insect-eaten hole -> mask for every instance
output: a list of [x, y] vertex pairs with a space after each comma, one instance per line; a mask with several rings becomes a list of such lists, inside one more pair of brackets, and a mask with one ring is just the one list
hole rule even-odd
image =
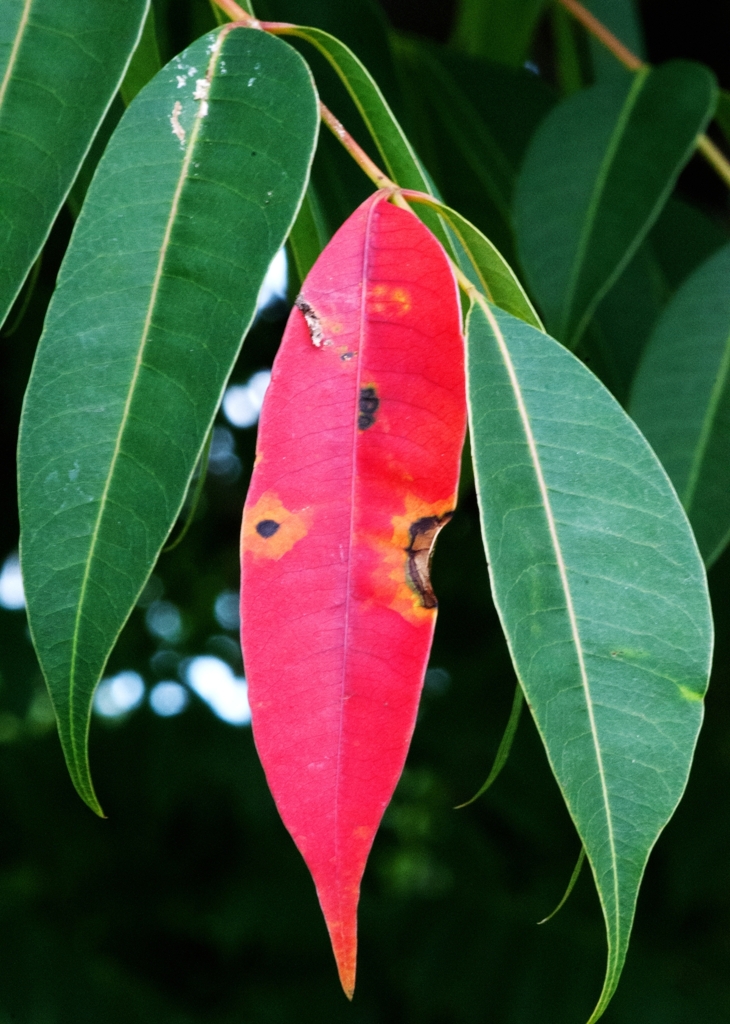
[[280, 524], [271, 519], [264, 519], [257, 523], [255, 528], [257, 533], [262, 537], [266, 539], [270, 538], [279, 530]]
[[358, 425], [358, 430], [365, 430], [374, 424], [376, 420], [376, 415], [380, 402], [375, 387], [370, 386], [360, 388], [359, 402]]
[[436, 608], [438, 603], [430, 581], [430, 564], [436, 538], [441, 528], [449, 522], [453, 515], [451, 510], [440, 517], [434, 516], [422, 517], [411, 524], [409, 531], [409, 545], [406, 549], [407, 559], [407, 578], [409, 585], [419, 595], [421, 606], [427, 608]]

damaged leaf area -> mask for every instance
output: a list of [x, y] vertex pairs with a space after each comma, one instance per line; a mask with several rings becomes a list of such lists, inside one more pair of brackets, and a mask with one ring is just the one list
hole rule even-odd
[[355, 984], [356, 916], [360, 883], [374, 835], [401, 773], [412, 734], [436, 619], [436, 601], [428, 574], [435, 537], [453, 514], [466, 421], [463, 344], [456, 284], [443, 248], [413, 214], [388, 203], [388, 193], [375, 193], [344, 224], [316, 262], [291, 313], [261, 414], [255, 467], [244, 513], [242, 537], [242, 639], [255, 741], [278, 809], [313, 875], [345, 992], [351, 997]]

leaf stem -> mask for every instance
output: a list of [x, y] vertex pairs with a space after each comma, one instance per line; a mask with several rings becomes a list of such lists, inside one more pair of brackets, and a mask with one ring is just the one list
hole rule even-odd
[[634, 54], [601, 22], [577, 0], [556, 0], [599, 41], [630, 71], [639, 71], [645, 66], [643, 61]]
[[730, 162], [722, 152], [708, 136], [703, 134], [698, 136], [696, 144], [699, 151], [722, 179], [729, 188], [730, 186]]
[[[325, 104], [320, 100], [319, 105], [321, 118], [357, 164], [378, 188], [389, 188], [394, 189], [398, 187], [373, 161]], [[259, 21], [250, 15], [233, 0], [214, 0], [214, 3], [230, 17], [243, 26], [262, 30], [274, 35], [297, 34], [298, 26], [288, 23]]]
[[[639, 71], [649, 66], [630, 50], [578, 0], [557, 0], [579, 23], [601, 43], [629, 70], [633, 72]], [[696, 141], [696, 148], [727, 186], [730, 187], [730, 162], [706, 134], [699, 134]]]
[[320, 101], [320, 115], [323, 121], [355, 161], [378, 188], [387, 188], [394, 189], [398, 187], [375, 163], [355, 140], [330, 110]]

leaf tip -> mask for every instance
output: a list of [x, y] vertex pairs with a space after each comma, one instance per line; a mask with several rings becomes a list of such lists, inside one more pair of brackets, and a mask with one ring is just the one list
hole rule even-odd
[[355, 987], [357, 946], [357, 932], [356, 909], [353, 908], [352, 916], [348, 915], [348, 919], [331, 920], [325, 915], [326, 922], [337, 967], [340, 982], [343, 990], [348, 1000], [352, 1001]]

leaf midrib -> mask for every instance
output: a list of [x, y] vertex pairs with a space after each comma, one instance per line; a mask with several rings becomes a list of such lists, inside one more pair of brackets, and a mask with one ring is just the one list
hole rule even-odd
[[341, 710], [340, 714], [336, 764], [337, 783], [335, 787], [334, 830], [335, 862], [338, 881], [337, 892], [339, 922], [343, 920], [341, 899], [340, 872], [339, 815], [341, 765], [345, 714], [348, 655], [350, 648], [348, 640], [350, 611], [352, 600], [351, 589], [355, 524], [355, 498], [357, 482], [357, 451], [359, 438], [358, 415], [364, 346], [366, 338], [367, 285], [369, 260], [369, 245], [374, 213], [378, 205], [378, 199], [369, 206], [364, 235], [362, 269], [360, 277], [361, 285], [359, 328], [359, 344], [353, 415], [353, 430], [351, 452], [352, 474], [350, 492], [350, 518], [345, 596], [344, 651], [340, 689]]
[[25, 0], [23, 9], [9, 57], [7, 67], [0, 86], [0, 113], [1, 113], [7, 91], [18, 56], [28, 23], [34, 0]]
[[637, 72], [613, 130], [596, 178], [579, 239], [563, 304], [563, 314], [558, 335], [567, 342], [565, 336], [573, 314], [572, 306], [600, 205], [612, 165], [629, 119], [649, 73], [649, 68]]
[[[475, 298], [482, 309], [494, 335], [513, 390], [543, 504], [549, 532], [563, 591], [585, 699], [603, 800], [611, 859], [614, 895], [614, 922], [616, 941], [620, 935], [619, 883], [615, 842], [608, 790], [593, 708], [589, 679], [584, 660], [581, 639], [564, 561], [548, 491], [529, 417], [517, 376], [501, 329], [488, 304], [479, 294], [475, 292]], [[609, 933], [609, 946], [612, 941]]]
[[[163, 237], [133, 371], [105, 483], [100, 499], [98, 512], [93, 530], [81, 584], [73, 632], [69, 671], [69, 720], [74, 721], [75, 675], [81, 621], [92, 565], [111, 486], [121, 449], [121, 443], [128, 421], [133, 398], [148, 340], [165, 262], [184, 186], [202, 123], [199, 102], [179, 176], [173, 195], [170, 210]], [[212, 52], [207, 74], [210, 78], [227, 33], [221, 33]], [[72, 728], [69, 736], [75, 764], [79, 764], [79, 755], [76, 730]]]

